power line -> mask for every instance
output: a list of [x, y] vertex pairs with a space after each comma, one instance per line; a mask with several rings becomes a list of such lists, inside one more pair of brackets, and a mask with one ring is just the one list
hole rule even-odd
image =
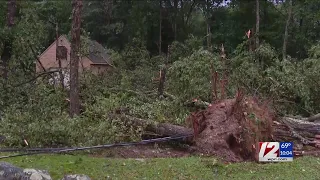
[[171, 140], [183, 139], [186, 138], [194, 136], [191, 133], [190, 135], [174, 136], [159, 138], [144, 140], [136, 142], [132, 142], [118, 143], [101, 145], [93, 146], [81, 147], [77, 147], [57, 148], [43, 148], [23, 149], [15, 148], [7, 149], [0, 149], [0, 152], [13, 152], [30, 151], [27, 153], [16, 154], [14, 155], [0, 156], [0, 159], [23, 156], [41, 154], [60, 153], [76, 151], [84, 150], [97, 149], [107, 148], [114, 147], [125, 146], [142, 145], [157, 142], [163, 142]]

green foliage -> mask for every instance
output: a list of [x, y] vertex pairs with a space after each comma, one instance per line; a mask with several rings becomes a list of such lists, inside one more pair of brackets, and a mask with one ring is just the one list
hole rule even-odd
[[184, 105], [178, 101], [164, 101], [156, 100], [153, 102], [147, 103], [143, 103], [140, 105], [130, 107], [130, 112], [133, 116], [152, 120], [159, 122], [165, 122], [177, 124], [183, 124], [185, 123], [185, 119], [188, 115], [188, 111], [186, 108], [182, 107]]
[[51, 40], [55, 39], [55, 23], [58, 23], [59, 29], [59, 34], [66, 34], [70, 31], [71, 25], [71, 17], [72, 9], [71, 2], [69, 1], [42, 1], [40, 2], [30, 2], [30, 4], [36, 5], [37, 9], [36, 15], [37, 14], [40, 18], [40, 19], [46, 22], [47, 27], [50, 31], [48, 35], [50, 39]]
[[[63, 137], [65, 132], [60, 133], [56, 134], [56, 126], [61, 127], [62, 125], [57, 120], [61, 118], [60, 112], [62, 107], [66, 105], [63, 104], [63, 94], [57, 92], [53, 89], [46, 86], [42, 86], [40, 85], [39, 89], [34, 89], [34, 91], [28, 91], [28, 98], [27, 102], [19, 103], [15, 103], [6, 109], [5, 114], [2, 119], [2, 124], [0, 132], [6, 136], [8, 136], [8, 142], [10, 146], [20, 145], [22, 137], [31, 138], [32, 143], [37, 144], [43, 144], [46, 140], [50, 140], [52, 135], [56, 141], [61, 141], [67, 137]], [[57, 135], [62, 137], [56, 137]], [[45, 139], [42, 137], [46, 137]]]
[[70, 119], [66, 111], [67, 107], [66, 101], [64, 101], [65, 95], [64, 93], [51, 87], [39, 84], [34, 93], [30, 92], [28, 103], [22, 104], [16, 104], [7, 109], [2, 119], [2, 125], [0, 129], [1, 134], [7, 137], [5, 145], [12, 146], [21, 146], [22, 138], [26, 138], [32, 147], [47, 146], [63, 146], [86, 145], [90, 145], [103, 144], [112, 142], [127, 141], [133, 140], [139, 138], [139, 133], [142, 129], [125, 124], [119, 119], [109, 117], [109, 114], [117, 107], [119, 107], [119, 103], [123, 97], [113, 95], [107, 98], [98, 97], [95, 99], [96, 103], [87, 106], [82, 116], [74, 119]]
[[[307, 116], [315, 113], [319, 111], [319, 109], [316, 104], [319, 100], [317, 93], [319, 93], [318, 86], [319, 88], [318, 74], [319, 61], [317, 58], [317, 46], [312, 47], [309, 52], [311, 59], [307, 59], [302, 61], [287, 60], [281, 61], [277, 58], [277, 54], [270, 45], [262, 44], [260, 48], [253, 53], [247, 53], [241, 50], [238, 51], [238, 55], [231, 60], [231, 77], [230, 75], [231, 84], [244, 87], [250, 94], [257, 95], [274, 100], [274, 103], [279, 113], [283, 115], [286, 114], [302, 114]], [[264, 64], [263, 68], [260, 64]]]
[[211, 63], [217, 72], [221, 72], [221, 61], [219, 60], [217, 55], [213, 54], [205, 50], [201, 49], [196, 51], [190, 56], [174, 62], [168, 70], [168, 84], [170, 91], [175, 94], [179, 94], [180, 99], [188, 99], [198, 97], [202, 97], [203, 100], [210, 100], [210, 90], [211, 88], [210, 83], [211, 79], [210, 73]]
[[[282, 61], [278, 58], [282, 50], [283, 34], [288, 6], [284, 5], [275, 5], [268, 1], [261, 3], [260, 39], [262, 43], [254, 52], [249, 52], [245, 32], [255, 26], [254, 2], [232, 1], [230, 6], [216, 6], [222, 1], [209, 1], [209, 7], [202, 1], [178, 1], [179, 6], [175, 7], [167, 1], [162, 6], [162, 30], [160, 27], [159, 1], [97, 1], [85, 0], [81, 33], [82, 55], [88, 55], [88, 43], [91, 38], [108, 47], [116, 68], [106, 75], [96, 76], [87, 72], [80, 78], [80, 88], [81, 102], [85, 108], [81, 116], [73, 119], [68, 119], [68, 105], [65, 99], [68, 93], [40, 82], [34, 83], [22, 83], [36, 76], [34, 72], [35, 59], [55, 38], [55, 23], [59, 22], [59, 34], [70, 34], [72, 7], [70, 1], [18, 1], [18, 12], [15, 18], [15, 27], [10, 31], [5, 27], [7, 6], [4, 0], [0, 2], [0, 51], [2, 55], [4, 40], [12, 39], [13, 50], [6, 89], [0, 89], [0, 110], [2, 121], [0, 133], [8, 137], [7, 146], [19, 146], [23, 135], [34, 146], [88, 145], [119, 141], [138, 139], [141, 132], [141, 127], [134, 127], [129, 123], [111, 116], [116, 109], [127, 107], [131, 116], [158, 121], [182, 124], [189, 111], [181, 104], [189, 99], [197, 97], [206, 101], [211, 100], [211, 63], [221, 79], [223, 70], [218, 48], [210, 52], [204, 48], [207, 37], [206, 25], [211, 26], [212, 46], [219, 47], [223, 44], [226, 50], [228, 79], [227, 96], [233, 97], [238, 87], [243, 87], [250, 94], [272, 99], [279, 114], [296, 114], [309, 115], [320, 111], [319, 106], [320, 46], [317, 41], [319, 39], [318, 8], [319, 2], [315, 0], [295, 2], [293, 20], [289, 27], [288, 54], [292, 58]], [[169, 55], [165, 90], [174, 96], [160, 101], [157, 95], [159, 72], [167, 57], [158, 52], [160, 31], [162, 38], [162, 52], [165, 53], [167, 45], [171, 45], [172, 49]], [[0, 83], [1, 88], [5, 81], [2, 77]], [[7, 100], [7, 107], [2, 103]]]
[[11, 65], [14, 69], [14, 67], [21, 67], [25, 71], [33, 71], [34, 69], [36, 56], [42, 51], [46, 48], [41, 44], [47, 40], [47, 35], [49, 31], [46, 26], [46, 22], [40, 19], [37, 13], [37, 9], [36, 5], [31, 3], [29, 0], [21, 4], [22, 7], [20, 11], [20, 19], [16, 25], [15, 30], [13, 46], [13, 53], [15, 58], [11, 61]]
[[115, 63], [117, 66], [118, 67], [130, 70], [134, 70], [137, 66], [140, 66], [149, 65], [150, 61], [150, 57], [149, 53], [144, 44], [143, 41], [139, 40], [140, 39], [135, 38], [131, 43], [126, 45], [126, 47], [119, 57], [118, 55], [118, 58], [120, 59], [115, 59]]
[[[161, 122], [184, 123], [185, 118], [188, 113], [187, 109], [181, 105], [180, 101], [167, 99], [162, 101], [158, 100], [156, 96], [156, 91], [153, 91], [155, 85], [151, 83], [151, 75], [149, 69], [140, 67], [133, 71], [124, 71], [120, 73], [115, 73], [111, 79], [109, 75], [102, 83], [100, 79], [93, 78], [89, 76], [84, 79], [89, 79], [82, 82], [86, 85], [82, 87], [82, 97], [86, 103], [85, 107], [90, 107], [86, 115], [94, 120], [97, 119], [106, 118], [100, 116], [103, 111], [113, 112], [116, 109], [127, 107], [129, 110], [129, 114], [132, 116], [155, 121]], [[89, 112], [95, 112], [92, 114]]]
[[318, 42], [317, 44], [312, 46], [309, 51], [309, 57], [311, 58], [315, 58], [316, 59], [320, 58], [320, 45]]

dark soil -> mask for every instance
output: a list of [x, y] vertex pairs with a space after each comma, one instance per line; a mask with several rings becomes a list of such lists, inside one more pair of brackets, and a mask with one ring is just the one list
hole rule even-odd
[[189, 148], [176, 148], [165, 145], [159, 145], [157, 144], [153, 145], [138, 145], [136, 146], [118, 147], [107, 150], [102, 150], [91, 156], [98, 157], [103, 157], [122, 158], [161, 158], [182, 157], [186, 157], [191, 155], [191, 152], [187, 149]]

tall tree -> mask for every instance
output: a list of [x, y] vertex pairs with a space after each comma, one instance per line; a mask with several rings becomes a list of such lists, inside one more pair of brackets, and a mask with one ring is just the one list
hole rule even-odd
[[260, 0], [256, 0], [256, 48], [260, 47], [259, 46], [259, 39], [260, 23]]
[[288, 18], [286, 23], [284, 37], [283, 44], [282, 55], [283, 59], [286, 59], [287, 44], [288, 38], [288, 30], [289, 28], [292, 15], [292, 0], [289, 0]]
[[208, 13], [210, 9], [211, 6], [210, 1], [211, 0], [206, 0], [205, 10], [206, 14], [206, 18], [207, 32], [207, 47], [210, 51], [211, 49], [211, 29], [209, 21], [210, 21], [209, 18], [209, 13]]
[[[212, 36], [213, 36], [212, 32], [211, 32], [214, 20], [215, 19], [214, 14], [217, 9], [217, 7], [219, 7], [223, 1], [221, 0], [200, 0], [199, 3], [201, 10], [205, 19], [206, 27], [206, 38], [207, 48], [210, 50], [212, 50]], [[191, 7], [193, 5], [192, 3]], [[194, 3], [196, 2], [195, 0]]]
[[159, 98], [162, 98], [164, 94], [164, 89], [166, 78], [166, 73], [167, 69], [170, 56], [171, 50], [170, 51], [171, 47], [172, 46], [168, 45], [167, 56], [165, 59], [164, 66], [160, 69], [159, 78], [158, 94]]
[[7, 106], [8, 98], [9, 100], [8, 94], [8, 90], [7, 86], [8, 80], [9, 62], [12, 56], [12, 51], [13, 39], [12, 30], [11, 30], [15, 23], [14, 23], [17, 5], [16, 2], [16, 0], [8, 0], [7, 3], [7, 20], [6, 24], [7, 28], [7, 33], [6, 37], [3, 37], [3, 50], [1, 55], [1, 59], [3, 71], [2, 75], [4, 79], [3, 87], [4, 91], [4, 95], [3, 99], [4, 103], [4, 106]]
[[174, 41], [178, 40], [177, 39], [177, 23], [178, 9], [178, 0], [174, 0], [174, 10], [173, 25], [174, 37]]
[[159, 55], [161, 55], [162, 51], [162, 0], [159, 0]]
[[81, 21], [82, 5], [82, 0], [72, 0], [72, 5], [73, 9], [72, 14], [72, 25], [71, 34], [72, 38], [71, 42], [70, 67], [70, 116], [73, 117], [74, 115], [78, 115], [80, 114], [80, 110], [79, 89], [79, 82], [78, 77], [80, 53], [80, 41]]
[[12, 39], [11, 30], [14, 25], [14, 19], [16, 12], [16, 0], [8, 0], [7, 3], [7, 21], [6, 25], [8, 29], [7, 30], [8, 36], [3, 38], [5, 39], [3, 43], [4, 45], [3, 51], [1, 55], [2, 64], [3, 72], [3, 76], [6, 81], [8, 77], [8, 65], [12, 55]]

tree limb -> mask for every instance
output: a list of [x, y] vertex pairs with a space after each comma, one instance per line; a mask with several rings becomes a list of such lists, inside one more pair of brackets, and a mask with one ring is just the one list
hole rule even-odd
[[46, 72], [46, 70], [40, 60], [32, 46], [29, 40], [27, 40], [28, 45], [31, 50], [31, 52], [32, 52], [34, 57], [35, 57], [37, 61], [40, 65], [44, 72]]
[[317, 114], [306, 119], [306, 121], [312, 122], [320, 120], [320, 113]]
[[33, 78], [22, 83], [17, 84], [12, 86], [13, 87], [18, 87], [25, 84], [29, 83], [36, 80], [38, 78], [44, 75], [46, 75], [50, 74], [51, 76], [52, 73], [59, 72], [59, 70], [54, 70], [56, 71], [52, 71], [44, 72], [39, 74]]
[[185, 23], [187, 25], [189, 21], [192, 11], [193, 10], [195, 5], [196, 5], [196, 0], [194, 0], [193, 3], [192, 3], [188, 13], [187, 16]]
[[[184, 135], [188, 136], [189, 135], [193, 135], [193, 131], [192, 129], [177, 125], [175, 125], [168, 123], [159, 123], [151, 120], [147, 120], [134, 117], [121, 114], [123, 115], [110, 115], [112, 116], [120, 118], [124, 122], [129, 122], [135, 125], [136, 126], [140, 126], [144, 127], [145, 131], [153, 132], [154, 133], [160, 136], [174, 136], [179, 135], [184, 136]], [[190, 138], [189, 140], [186, 141], [190, 141]]]

